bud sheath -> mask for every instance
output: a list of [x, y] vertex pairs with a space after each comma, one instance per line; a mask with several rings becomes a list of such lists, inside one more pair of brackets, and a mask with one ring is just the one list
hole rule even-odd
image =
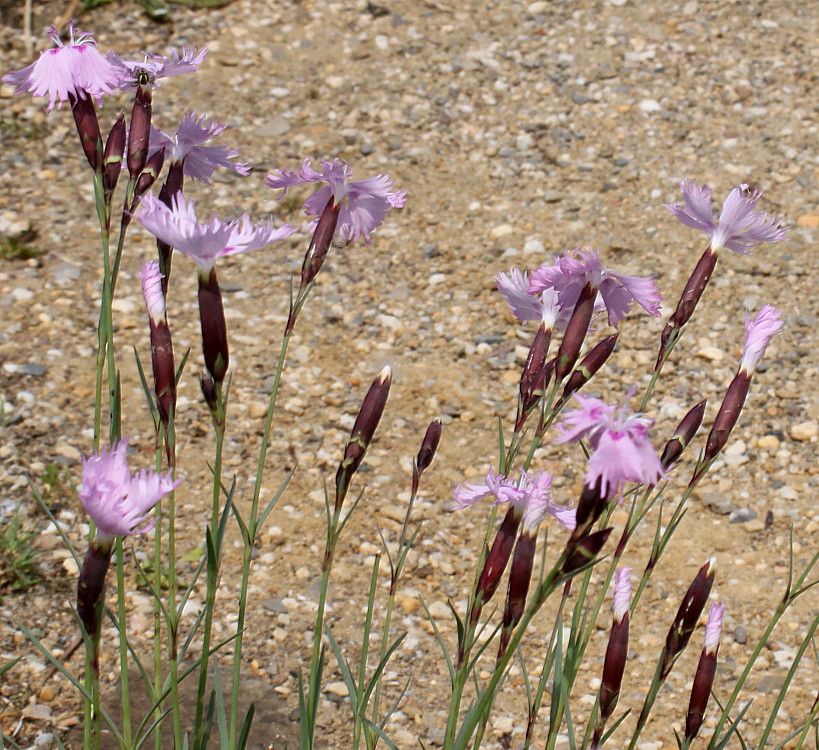
[[207, 370], [216, 384], [220, 384], [224, 381], [229, 365], [229, 357], [227, 333], [222, 297], [216, 274], [215, 267], [208, 269], [200, 269], [198, 296], [204, 358]]
[[589, 284], [585, 284], [580, 294], [564, 334], [557, 356], [557, 361], [555, 369], [555, 376], [558, 383], [573, 370], [588, 331], [594, 309], [594, 302], [599, 290]]

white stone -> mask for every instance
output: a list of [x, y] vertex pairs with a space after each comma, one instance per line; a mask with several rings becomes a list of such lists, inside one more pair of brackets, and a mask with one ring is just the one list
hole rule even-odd
[[491, 230], [490, 235], [492, 239], [498, 239], [509, 235], [515, 232], [515, 227], [507, 224], [503, 224], [495, 227]]
[[650, 113], [660, 112], [663, 109], [660, 103], [653, 99], [645, 99], [640, 102], [639, 107], [643, 112]]
[[790, 434], [793, 439], [799, 441], [808, 441], [817, 436], [819, 432], [819, 423], [816, 421], [807, 421], [790, 426]]

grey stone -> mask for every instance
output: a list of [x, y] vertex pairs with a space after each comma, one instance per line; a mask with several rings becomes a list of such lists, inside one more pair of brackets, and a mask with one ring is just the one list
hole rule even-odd
[[737, 508], [730, 513], [729, 519], [730, 523], [735, 524], [746, 523], [756, 518], [758, 514], [753, 509], [747, 508]]

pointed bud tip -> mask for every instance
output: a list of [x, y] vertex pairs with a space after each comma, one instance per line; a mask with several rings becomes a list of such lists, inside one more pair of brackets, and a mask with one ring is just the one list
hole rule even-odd
[[391, 384], [393, 372], [391, 366], [387, 365], [380, 372], [376, 379], [380, 384], [390, 382]]

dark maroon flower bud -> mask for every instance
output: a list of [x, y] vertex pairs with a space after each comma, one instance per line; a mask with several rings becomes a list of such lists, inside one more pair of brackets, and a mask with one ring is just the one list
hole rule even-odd
[[87, 550], [79, 576], [77, 594], [77, 611], [80, 619], [89, 637], [93, 639], [98, 634], [100, 629], [106, 577], [111, 560], [112, 554], [111, 540], [101, 544], [97, 541], [92, 543]]
[[575, 542], [571, 538], [567, 544], [570, 551], [563, 564], [561, 571], [563, 577], [570, 577], [594, 562], [597, 556], [605, 544], [613, 529], [611, 527], [590, 534]]
[[475, 600], [470, 612], [470, 625], [475, 625], [479, 618], [483, 605], [490, 601], [496, 592], [502, 576], [511, 556], [519, 527], [523, 518], [523, 509], [511, 504], [499, 528], [492, 545], [488, 553], [476, 587]]
[[145, 167], [148, 156], [150, 134], [152, 115], [152, 88], [150, 84], [137, 86], [129, 131], [127, 164], [131, 178], [136, 179], [140, 177]]
[[697, 404], [684, 416], [671, 439], [666, 444], [661, 457], [662, 468], [667, 471], [680, 457], [698, 431], [704, 416], [707, 400], [703, 400]]
[[105, 194], [108, 199], [116, 186], [122, 167], [126, 138], [126, 127], [124, 114], [120, 113], [108, 136], [103, 156], [103, 185]]
[[437, 451], [442, 432], [442, 423], [440, 418], [435, 418], [429, 425], [423, 439], [413, 467], [412, 494], [416, 494], [418, 489], [420, 478], [423, 473], [431, 464]]
[[618, 702], [628, 652], [629, 634], [629, 611], [631, 600], [630, 567], [624, 566], [616, 571], [613, 609], [614, 615], [604, 662], [599, 701], [599, 713], [591, 745], [593, 749], [599, 748], [604, 729]]
[[363, 401], [351, 432], [351, 436], [345, 448], [344, 456], [338, 468], [335, 480], [336, 488], [335, 510], [340, 509], [349, 488], [350, 481], [362, 462], [380, 421], [388, 399], [392, 381], [392, 371], [390, 367], [385, 367], [374, 380]]
[[200, 385], [204, 400], [212, 414], [215, 414], [218, 406], [218, 396], [215, 383], [208, 373], [203, 373], [200, 377]]
[[688, 709], [684, 739], [688, 744], [697, 736], [702, 724], [716, 673], [720, 636], [725, 605], [714, 603], [710, 610], [705, 632], [705, 644], [701, 654], [694, 680]]
[[588, 531], [601, 516], [608, 504], [609, 498], [603, 491], [604, 483], [601, 476], [594, 486], [584, 485], [579, 500], [575, 520], [575, 528], [572, 533], [570, 541], [577, 541], [586, 535]]
[[341, 204], [335, 202], [331, 195], [319, 219], [303, 262], [301, 283], [303, 287], [311, 282], [319, 272], [325, 260], [335, 233], [340, 212]]
[[532, 574], [537, 542], [537, 529], [534, 534], [526, 533], [525, 527], [515, 546], [510, 571], [506, 601], [503, 617], [503, 624], [498, 653], [498, 661], [504, 656], [513, 631], [522, 617], [525, 607]]
[[151, 335], [152, 363], [155, 385], [155, 390], [160, 418], [164, 426], [168, 430], [171, 413], [175, 410], [176, 400], [176, 378], [172, 337], [167, 322], [161, 321], [157, 325], [151, 324]]
[[430, 466], [435, 455], [442, 435], [442, 423], [440, 418], [435, 418], [430, 423], [425, 434], [420, 448], [416, 458], [416, 465], [419, 472], [423, 472]]
[[557, 361], [555, 369], [555, 378], [559, 383], [573, 370], [589, 328], [594, 309], [594, 303], [599, 290], [586, 283], [580, 294], [564, 334], [557, 356]]
[[719, 253], [712, 251], [710, 244], [699, 260], [691, 276], [685, 286], [676, 308], [666, 325], [661, 335], [661, 343], [655, 368], [656, 369], [661, 365], [671, 338], [672, 334], [680, 329], [690, 320], [701, 297], [715, 269]]
[[103, 158], [103, 146], [100, 129], [94, 102], [91, 96], [87, 95], [83, 98], [79, 98], [68, 92], [69, 100], [71, 104], [73, 115], [83, 150], [94, 172], [101, 172]]
[[556, 409], [568, 401], [572, 394], [584, 386], [601, 368], [613, 353], [619, 334], [619, 332], [604, 339], [592, 348], [583, 359], [580, 364], [571, 374], [566, 384], [562, 395]]
[[184, 184], [184, 160], [176, 160], [171, 162], [166, 176], [166, 180], [158, 197], [168, 206], [172, 208], [173, 199], [175, 195], [183, 190]]
[[224, 381], [229, 365], [229, 355], [227, 333], [222, 296], [214, 266], [209, 270], [200, 271], [198, 297], [204, 359], [207, 370], [216, 384], [220, 384]]
[[695, 629], [709, 597], [714, 582], [716, 570], [716, 558], [711, 558], [698, 572], [688, 589], [683, 599], [667, 636], [662, 658], [662, 668], [660, 674], [660, 682], [664, 681], [670, 672], [675, 662], [685, 649]]
[[162, 170], [162, 166], [165, 162], [165, 149], [161, 148], [145, 164], [145, 166], [137, 179], [137, 183], [134, 189], [134, 201], [131, 205], [131, 213], [134, 212], [139, 204], [139, 199], [148, 192], [156, 180]]
[[554, 364], [547, 370], [545, 363], [552, 335], [552, 330], [541, 324], [530, 347], [526, 362], [522, 371], [519, 386], [519, 409], [515, 425], [515, 432], [519, 432], [531, 411], [541, 398], [550, 379]]

